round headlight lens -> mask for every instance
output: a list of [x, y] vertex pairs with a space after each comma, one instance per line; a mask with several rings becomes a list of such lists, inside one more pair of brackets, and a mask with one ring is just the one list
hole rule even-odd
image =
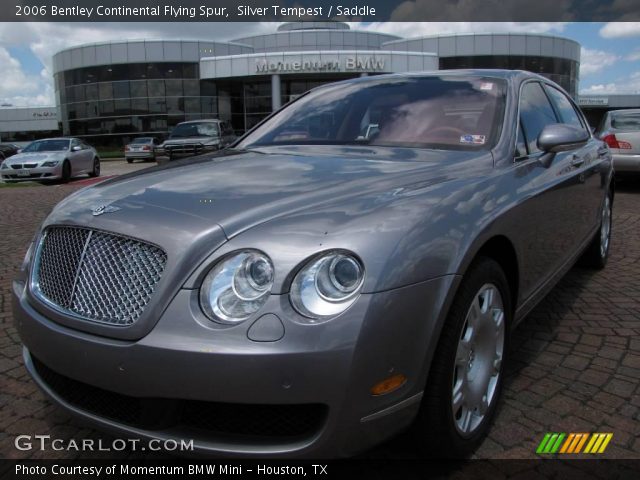
[[359, 260], [349, 253], [341, 252], [330, 252], [309, 262], [294, 278], [291, 289], [291, 300], [294, 307], [299, 313], [311, 319], [320, 320], [335, 316], [341, 313], [354, 303], [360, 292], [364, 279], [364, 269]]
[[274, 271], [273, 266], [269, 258], [261, 252], [253, 251], [242, 251], [222, 261], [212, 268], [205, 278], [200, 291], [200, 299], [201, 307], [206, 315], [212, 320], [222, 323], [238, 323], [244, 321], [260, 309], [268, 299], [273, 283]]

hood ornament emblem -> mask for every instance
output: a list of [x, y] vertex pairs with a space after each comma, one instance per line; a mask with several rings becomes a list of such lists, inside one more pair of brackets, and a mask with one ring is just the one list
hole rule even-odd
[[112, 213], [121, 210], [121, 208], [116, 206], [106, 205], [99, 205], [101, 206], [94, 207], [92, 210], [92, 214], [93, 216], [97, 216], [101, 215], [105, 213]]

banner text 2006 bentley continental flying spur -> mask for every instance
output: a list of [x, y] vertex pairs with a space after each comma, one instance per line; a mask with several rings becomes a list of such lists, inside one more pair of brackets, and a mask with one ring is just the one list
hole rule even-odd
[[614, 185], [609, 149], [592, 135], [583, 115], [566, 92], [549, 80], [523, 71], [476, 70], [372, 76], [320, 87], [287, 104], [225, 150], [108, 180], [70, 195], [55, 208], [38, 231], [13, 286], [15, 319], [24, 347], [24, 361], [32, 377], [54, 402], [77, 416], [124, 435], [155, 438], [190, 438], [199, 451], [225, 455], [316, 457], [353, 455], [409, 427], [427, 451], [466, 456], [480, 444], [496, 411], [509, 352], [509, 333], [577, 260], [598, 268], [604, 267], [609, 253]]

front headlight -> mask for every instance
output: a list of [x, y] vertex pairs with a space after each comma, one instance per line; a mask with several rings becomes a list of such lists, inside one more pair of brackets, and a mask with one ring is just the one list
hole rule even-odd
[[3, 161], [0, 166], [1, 169], [8, 169], [9, 167], [6, 162]]
[[53, 167], [57, 166], [60, 162], [58, 161], [45, 161], [42, 165], [42, 167]]
[[227, 258], [212, 268], [205, 278], [200, 291], [200, 302], [202, 310], [213, 321], [228, 324], [234, 324], [244, 321], [261, 308], [268, 299], [273, 284], [274, 270], [271, 260], [263, 253], [253, 250], [245, 250]]
[[360, 261], [353, 255], [347, 252], [336, 251], [326, 253], [308, 263], [294, 278], [291, 289], [291, 300], [294, 307], [299, 313], [311, 319], [313, 323], [327, 319], [343, 312], [356, 301], [361, 290], [364, 280], [364, 269]]

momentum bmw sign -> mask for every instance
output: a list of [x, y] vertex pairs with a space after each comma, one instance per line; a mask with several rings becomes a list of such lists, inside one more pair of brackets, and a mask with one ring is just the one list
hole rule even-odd
[[341, 62], [337, 60], [315, 60], [293, 61], [269, 61], [262, 59], [256, 61], [256, 73], [270, 73], [311, 72], [322, 71], [326, 72], [331, 71], [383, 71], [385, 66], [385, 60], [373, 57], [347, 57]]

